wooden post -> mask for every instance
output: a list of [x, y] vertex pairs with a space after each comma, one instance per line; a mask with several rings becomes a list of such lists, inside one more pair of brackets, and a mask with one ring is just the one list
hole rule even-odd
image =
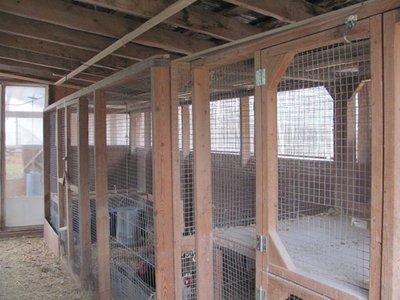
[[241, 141], [241, 158], [242, 166], [246, 165], [250, 158], [250, 114], [249, 97], [247, 96], [245, 97], [241, 97], [240, 100], [240, 109]]
[[195, 238], [197, 261], [196, 259], [197, 277], [197, 297], [200, 299], [213, 299], [213, 258], [212, 221], [212, 192], [211, 169], [210, 134], [210, 112], [209, 103], [210, 99], [209, 88], [209, 72], [205, 69], [193, 69], [193, 104], [194, 150], [194, 197], [196, 233]]
[[399, 182], [400, 174], [400, 85], [398, 84], [400, 80], [400, 35], [399, 12], [395, 11], [384, 14], [384, 24], [383, 28], [384, 38], [384, 51], [383, 55], [384, 61], [384, 99], [385, 103], [384, 112], [384, 170], [383, 237], [382, 262], [382, 292], [381, 299], [400, 299], [400, 221], [400, 186]]
[[172, 162], [171, 139], [171, 133], [170, 68], [164, 67], [151, 67], [151, 90], [152, 112], [153, 136], [153, 185], [154, 207], [155, 242], [156, 270], [157, 299], [161, 300], [166, 299], [175, 299], [174, 250], [173, 198], [172, 195]]
[[92, 259], [91, 252], [91, 217], [90, 208], [89, 185], [89, 156], [88, 133], [88, 99], [83, 97], [79, 99], [78, 106], [78, 120], [77, 124], [78, 136], [78, 179], [79, 201], [79, 223], [80, 245], [80, 274], [81, 286], [86, 289], [89, 287], [89, 281], [91, 274], [91, 263]]
[[5, 162], [6, 164], [5, 157], [5, 146], [6, 148], [5, 141], [5, 109], [6, 111], [5, 102], [5, 91], [6, 87], [1, 85], [0, 104], [0, 141], [1, 151], [0, 149], [1, 172], [2, 176], [1, 177], [0, 187], [1, 191], [0, 196], [0, 231], [5, 230], [6, 218], [5, 214], [6, 210], [6, 201], [5, 184], [6, 182], [5, 177], [6, 173]]
[[[370, 262], [369, 295], [369, 299], [380, 299], [381, 289], [382, 248], [382, 215], [383, 203], [382, 199], [383, 191], [383, 172], [384, 162], [383, 158], [384, 150], [384, 124], [383, 119], [384, 111], [382, 81], [383, 77], [382, 54], [383, 45], [382, 30], [382, 16], [378, 15], [370, 18], [371, 38], [371, 95], [366, 97], [371, 101], [372, 114], [371, 137], [371, 168], [372, 172], [371, 185], [371, 200], [370, 217], [371, 221]], [[360, 145], [365, 145], [366, 141], [360, 143], [359, 149], [365, 152]], [[366, 162], [359, 153], [359, 160]], [[381, 299], [390, 299], [383, 296]]]
[[98, 251], [98, 296], [100, 300], [107, 300], [111, 299], [110, 267], [109, 222], [108, 194], [107, 163], [106, 125], [106, 99], [104, 93], [95, 90], [94, 95], [95, 100], [94, 103], [95, 153], [95, 172], [96, 194], [96, 227]]
[[[50, 208], [51, 199], [50, 182], [50, 155], [51, 147], [50, 134], [51, 130], [50, 117], [51, 112], [45, 112], [43, 115], [43, 155], [42, 159], [43, 163], [43, 174], [44, 196], [44, 218], [50, 222], [51, 215]], [[55, 124], [52, 125], [55, 126]]]
[[72, 192], [70, 188], [70, 183], [69, 179], [70, 175], [69, 173], [71, 169], [71, 108], [66, 106], [65, 113], [65, 143], [64, 174], [64, 178], [66, 185], [66, 193], [65, 197], [66, 203], [66, 216], [67, 236], [68, 262], [71, 268], [74, 266], [74, 255], [75, 257], [74, 248], [73, 227], [72, 204]]
[[291, 270], [294, 270], [294, 265], [286, 251], [282, 245], [276, 233], [278, 198], [278, 152], [277, 111], [277, 88], [280, 80], [295, 55], [291, 52], [271, 57], [268, 56], [266, 52], [261, 52], [261, 65], [266, 71], [266, 83], [261, 86], [262, 100], [262, 119], [261, 130], [262, 156], [262, 160], [256, 164], [262, 163], [262, 201], [263, 213], [262, 220], [263, 228], [261, 234], [269, 236], [268, 245], [268, 253], [264, 254], [263, 263], [265, 271], [270, 263], [276, 264]]

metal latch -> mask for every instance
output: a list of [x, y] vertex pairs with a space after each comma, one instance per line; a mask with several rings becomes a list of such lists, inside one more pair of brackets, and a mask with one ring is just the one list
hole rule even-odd
[[266, 300], [266, 294], [265, 290], [261, 287], [257, 288], [256, 289], [256, 300]]
[[349, 35], [356, 25], [358, 20], [358, 16], [355, 14], [356, 15], [351, 15], [346, 18], [345, 21], [345, 29], [344, 38], [345, 42], [350, 43], [351, 43], [351, 40], [349, 39]]
[[266, 252], [267, 250], [267, 241], [265, 236], [261, 235], [257, 235], [256, 238], [256, 250], [260, 251], [261, 252]]
[[266, 84], [266, 73], [265, 69], [260, 69], [256, 70], [256, 75], [255, 73], [256, 81], [256, 86], [262, 86]]

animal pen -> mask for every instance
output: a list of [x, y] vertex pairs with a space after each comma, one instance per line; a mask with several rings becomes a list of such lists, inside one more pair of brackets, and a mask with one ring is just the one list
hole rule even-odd
[[[395, 36], [400, 29], [396, 2], [375, 3], [360, 5], [253, 38], [173, 61], [160, 57], [141, 62], [49, 106], [44, 120], [50, 134], [46, 139], [45, 155], [49, 158], [45, 187], [47, 218], [57, 236], [60, 252], [85, 287], [96, 289], [101, 297], [117, 299], [361, 299], [380, 299], [390, 289], [381, 283], [386, 278], [389, 286], [395, 283], [387, 272], [393, 257], [393, 217], [390, 210], [393, 195], [394, 171], [390, 165], [395, 153], [393, 132], [388, 130], [394, 123], [394, 68], [384, 57], [398, 58], [394, 50]], [[350, 15], [358, 15], [355, 26], [344, 25], [343, 20]]]

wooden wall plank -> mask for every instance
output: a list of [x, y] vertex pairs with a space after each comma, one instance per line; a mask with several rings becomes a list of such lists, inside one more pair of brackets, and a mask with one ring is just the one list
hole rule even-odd
[[[383, 98], [383, 89], [382, 82], [383, 78], [382, 53], [383, 46], [382, 27], [382, 16], [378, 15], [371, 18], [370, 24], [371, 36], [371, 90], [370, 99], [372, 108], [371, 143], [371, 168], [372, 172], [371, 185], [371, 201], [370, 212], [371, 226], [370, 265], [369, 288], [369, 299], [380, 299], [381, 289], [382, 232], [383, 186], [383, 169], [384, 163], [383, 159], [384, 145], [383, 111], [384, 107]], [[362, 90], [368, 89], [368, 83]], [[359, 148], [367, 142], [365, 141], [361, 143]], [[367, 125], [367, 121], [359, 123]], [[363, 155], [359, 159], [363, 161]]]
[[91, 264], [92, 260], [91, 247], [91, 221], [89, 188], [89, 146], [88, 141], [89, 137], [88, 128], [88, 99], [83, 97], [79, 99], [78, 106], [78, 122], [77, 126], [78, 134], [78, 181], [79, 198], [78, 196], [79, 204], [79, 224], [80, 246], [80, 274], [81, 286], [86, 289], [90, 287], [90, 278], [92, 274]]
[[94, 104], [95, 151], [95, 172], [96, 194], [96, 224], [98, 256], [98, 296], [100, 300], [111, 300], [110, 264], [110, 250], [109, 239], [110, 239], [108, 198], [107, 159], [106, 130], [106, 99], [105, 94], [99, 91], [95, 91], [94, 96], [95, 99]]
[[175, 293], [174, 254], [174, 233], [173, 214], [172, 175], [171, 128], [170, 73], [169, 66], [151, 68], [151, 89], [152, 111], [153, 135], [153, 185], [154, 207], [155, 245], [157, 295], [157, 299], [175, 299]]
[[209, 103], [210, 99], [209, 88], [209, 72], [204, 69], [193, 69], [193, 121], [194, 135], [193, 139], [194, 145], [194, 197], [196, 234], [195, 241], [196, 247], [197, 289], [197, 295], [199, 299], [213, 299], [213, 262], [212, 223], [212, 193], [211, 170], [210, 130], [210, 112]]
[[398, 83], [400, 80], [400, 54], [398, 49], [400, 49], [400, 33], [399, 14], [397, 10], [384, 15], [383, 25], [384, 41], [383, 53], [384, 61], [384, 101], [385, 105], [384, 110], [384, 171], [383, 234], [382, 265], [382, 290], [381, 299], [400, 299], [400, 232], [400, 186], [398, 182], [400, 174], [400, 86]]

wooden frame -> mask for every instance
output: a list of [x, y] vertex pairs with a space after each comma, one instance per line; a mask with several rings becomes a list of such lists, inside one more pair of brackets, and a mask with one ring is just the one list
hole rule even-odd
[[6, 204], [5, 183], [5, 179], [6, 181], [5, 174], [5, 155], [4, 151], [5, 147], [5, 108], [5, 86], [1, 84], [0, 89], [0, 142], [1, 146], [0, 157], [0, 162], [1, 174], [2, 174], [0, 182], [1, 186], [0, 187], [0, 231], [5, 230], [6, 226]]
[[399, 68], [400, 60], [399, 50], [400, 44], [400, 15], [398, 10], [384, 14], [383, 20], [384, 38], [383, 48], [384, 68], [383, 80], [384, 84], [384, 98], [385, 102], [384, 113], [384, 185], [383, 204], [384, 208], [383, 221], [382, 278], [382, 290], [381, 299], [400, 299], [400, 285], [399, 287], [400, 271], [399, 265], [400, 257], [400, 233], [400, 192], [398, 180], [400, 172], [400, 151], [399, 138], [400, 118], [399, 114], [400, 104], [400, 92], [399, 88], [400, 72]]

